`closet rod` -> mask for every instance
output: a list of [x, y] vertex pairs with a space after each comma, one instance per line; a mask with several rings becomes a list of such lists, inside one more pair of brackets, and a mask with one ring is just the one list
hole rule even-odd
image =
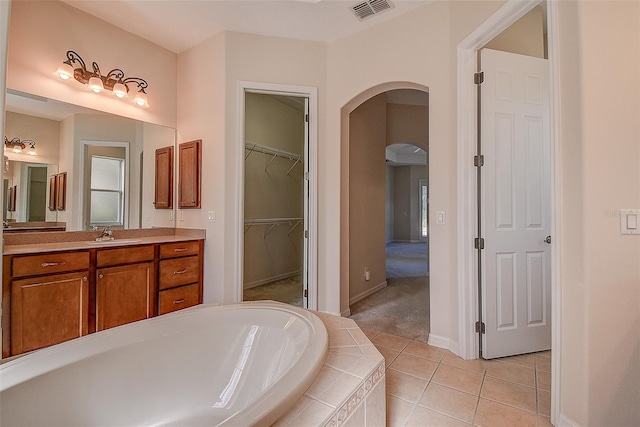
[[289, 235], [295, 228], [295, 227], [303, 221], [303, 218], [263, 218], [261, 219], [249, 219], [244, 221], [245, 229], [245, 234], [253, 225], [260, 225], [271, 226], [264, 232], [264, 239], [272, 231], [274, 227], [284, 224], [293, 225], [288, 232]]
[[274, 156], [265, 167], [265, 172], [276, 157], [287, 159], [294, 162], [293, 166], [287, 171], [287, 176], [291, 171], [298, 163], [302, 162], [302, 156], [300, 155], [285, 151], [258, 144], [252, 143], [247, 141], [245, 144], [245, 148], [248, 152], [245, 157], [245, 161], [252, 152], [256, 151], [265, 154]]

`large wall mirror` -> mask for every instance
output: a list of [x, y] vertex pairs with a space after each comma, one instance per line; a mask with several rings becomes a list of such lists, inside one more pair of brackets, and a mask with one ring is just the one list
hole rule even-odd
[[[155, 150], [175, 145], [176, 134], [174, 129], [68, 104], [8, 89], [6, 101], [5, 136], [10, 140], [14, 138], [36, 141], [36, 155], [16, 153], [9, 149], [4, 149], [3, 180], [4, 191], [3, 217], [6, 226], [35, 222], [64, 223], [67, 231], [79, 231], [107, 225], [118, 228], [174, 227], [174, 210], [154, 208], [155, 172]], [[66, 197], [64, 210], [51, 209], [50, 199], [52, 176], [66, 172]], [[15, 209], [11, 210], [7, 196], [10, 188], [15, 188]]]

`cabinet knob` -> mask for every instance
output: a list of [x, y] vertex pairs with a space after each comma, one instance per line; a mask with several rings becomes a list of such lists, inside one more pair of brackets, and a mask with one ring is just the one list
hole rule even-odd
[[104, 277], [104, 276], [101, 272], [98, 276], [100, 279]]
[[86, 282], [88, 279], [88, 277], [87, 276], [83, 276], [82, 280]]

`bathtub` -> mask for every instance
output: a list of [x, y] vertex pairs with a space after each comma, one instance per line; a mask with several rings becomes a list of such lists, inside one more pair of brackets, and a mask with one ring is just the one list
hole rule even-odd
[[298, 399], [313, 381], [323, 364], [328, 346], [327, 331], [318, 317], [307, 311], [287, 305], [273, 302], [261, 302], [218, 306], [205, 305], [100, 332], [31, 353], [0, 365], [0, 423], [3, 427], [23, 425], [70, 426], [139, 426], [180, 425], [233, 426], [270, 425]]

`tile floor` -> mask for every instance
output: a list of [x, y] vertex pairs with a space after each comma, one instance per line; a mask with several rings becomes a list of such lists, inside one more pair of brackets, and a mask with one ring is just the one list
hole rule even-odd
[[361, 328], [386, 359], [387, 426], [442, 426], [515, 427], [519, 426], [544, 427], [550, 426], [550, 351], [498, 359], [490, 361], [478, 360], [466, 361], [448, 351], [421, 342], [368, 329]]

